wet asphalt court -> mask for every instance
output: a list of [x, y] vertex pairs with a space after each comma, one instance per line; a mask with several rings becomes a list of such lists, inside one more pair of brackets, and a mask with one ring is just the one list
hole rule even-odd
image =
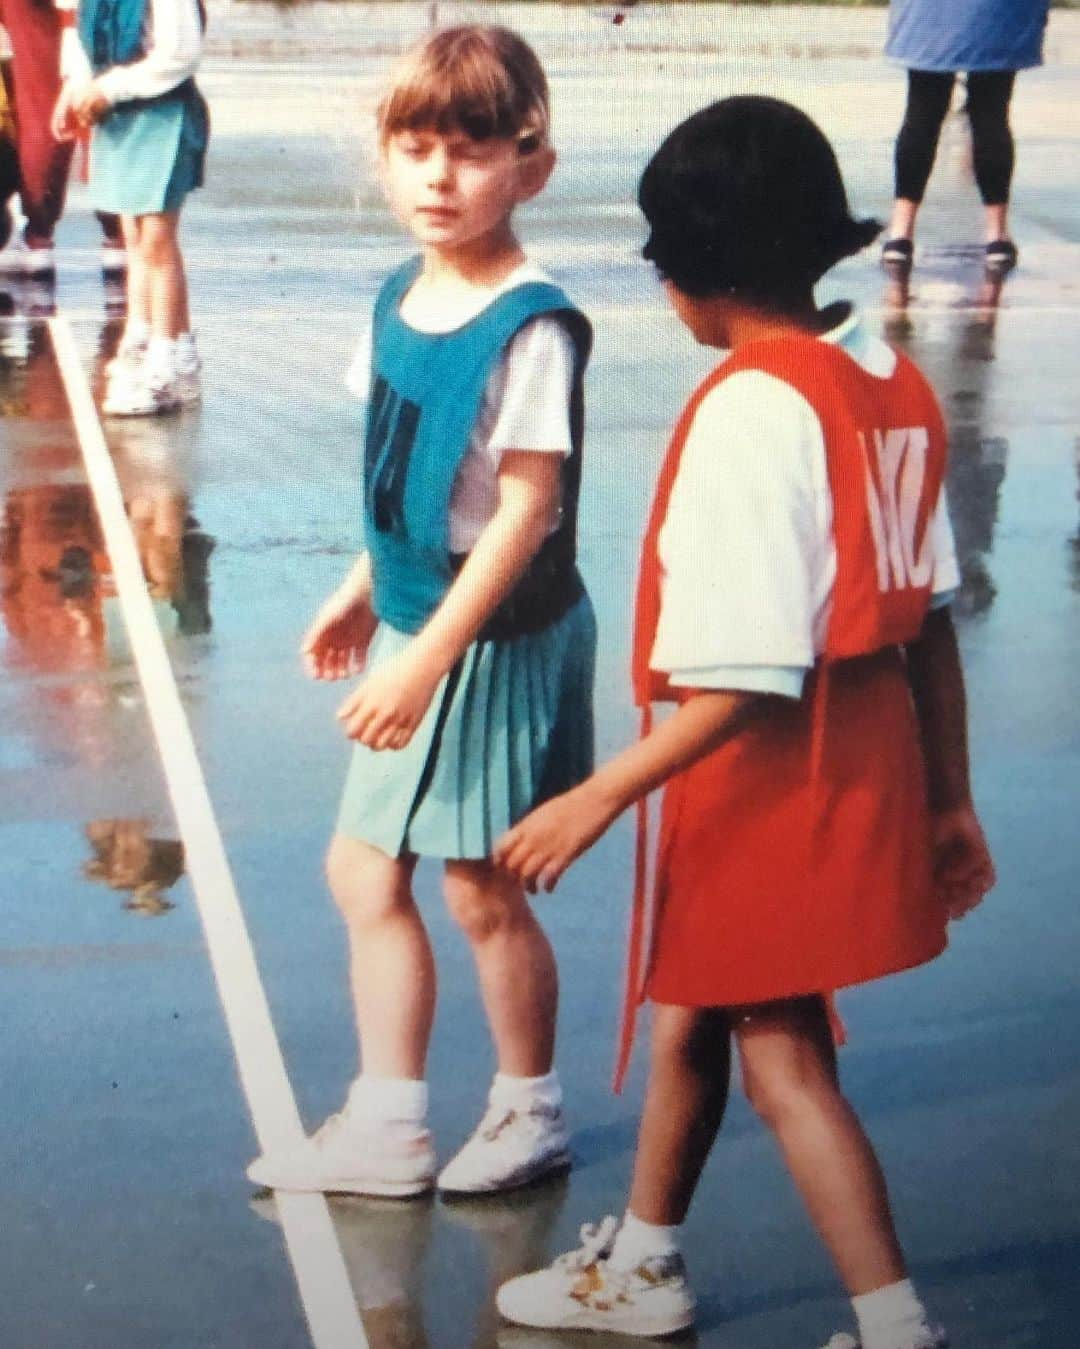
[[[45, 318], [55, 302], [95, 379], [122, 323], [94, 268], [94, 234], [77, 186], [61, 229], [57, 294], [12, 288], [0, 319], [0, 485], [5, 519], [0, 560], [0, 1077], [5, 1105], [0, 1158], [0, 1342], [6, 1349], [289, 1348], [311, 1342], [272, 1199], [255, 1199], [242, 1171], [255, 1146], [138, 677]], [[1023, 264], [998, 298], [980, 293], [977, 216], [959, 135], [947, 135], [924, 218], [923, 249], [905, 304], [868, 257], [842, 267], [827, 289], [863, 304], [872, 327], [906, 346], [936, 382], [953, 432], [952, 505], [965, 576], [958, 608], [968, 681], [976, 790], [1001, 873], [998, 890], [934, 965], [841, 998], [852, 1041], [842, 1057], [846, 1085], [880, 1147], [914, 1274], [961, 1349], [1073, 1349], [1080, 1317], [1080, 1011], [1076, 809], [1080, 743], [1075, 674], [1080, 646], [1078, 194], [1071, 169], [1080, 139], [1080, 68], [1066, 57], [1020, 81], [1014, 120], [1020, 148], [1014, 224]], [[363, 133], [385, 55], [408, 24], [350, 34], [370, 57], [252, 44], [210, 56], [203, 81], [216, 121], [208, 184], [186, 213], [185, 237], [206, 379], [203, 407], [176, 417], [105, 425], [107, 439], [247, 920], [298, 1104], [309, 1127], [338, 1105], [355, 1063], [342, 934], [319, 871], [347, 753], [332, 718], [341, 690], [308, 684], [294, 655], [300, 632], [357, 547], [358, 412], [340, 383], [353, 338], [380, 276], [405, 251], [372, 186]], [[638, 246], [632, 187], [649, 151], [678, 117], [723, 92], [764, 89], [800, 101], [832, 134], [858, 208], [883, 214], [902, 81], [862, 48], [757, 42], [746, 60], [624, 25], [582, 10], [555, 32], [530, 15], [552, 77], [560, 167], [548, 192], [520, 221], [532, 249], [595, 318], [581, 559], [601, 621], [598, 747], [604, 755], [633, 734], [626, 677], [628, 600], [647, 497], [673, 414], [708, 362], [664, 311]], [[621, 1100], [608, 1093], [630, 867], [630, 831], [618, 827], [542, 906], [562, 971], [561, 1056], [578, 1162], [570, 1181], [502, 1200], [469, 1204], [333, 1202], [334, 1223], [371, 1346], [544, 1349], [573, 1342], [499, 1328], [490, 1297], [499, 1280], [575, 1243], [578, 1225], [619, 1207], [629, 1169], [645, 1055]], [[703, 1308], [694, 1344], [717, 1349], [803, 1349], [847, 1324], [844, 1301], [763, 1132], [737, 1095], [688, 1224], [688, 1261]], [[472, 1129], [493, 1066], [465, 949], [443, 915], [432, 868], [418, 882], [440, 957], [441, 1001], [431, 1060], [433, 1124], [444, 1156]]]

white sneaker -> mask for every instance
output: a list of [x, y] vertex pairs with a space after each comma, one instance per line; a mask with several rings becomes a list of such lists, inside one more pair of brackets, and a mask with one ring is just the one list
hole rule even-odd
[[104, 373], [109, 380], [131, 377], [140, 370], [145, 360], [148, 348], [148, 339], [121, 343], [114, 356], [105, 364]]
[[307, 1192], [342, 1193], [403, 1198], [428, 1192], [434, 1186], [435, 1160], [430, 1132], [421, 1125], [394, 1124], [390, 1128], [358, 1120], [347, 1104], [343, 1110], [329, 1117], [322, 1126], [293, 1150], [259, 1156], [247, 1167], [247, 1177], [255, 1183], [277, 1189]]
[[546, 1177], [564, 1173], [570, 1168], [569, 1138], [561, 1109], [537, 1105], [525, 1111], [492, 1102], [472, 1136], [438, 1176], [438, 1189], [444, 1193], [487, 1194], [517, 1188]]
[[52, 245], [34, 248], [28, 245], [22, 232], [15, 233], [6, 246], [0, 252], [0, 274], [27, 277], [42, 277], [55, 274], [55, 253]]
[[171, 373], [150, 370], [144, 365], [129, 375], [125, 372], [110, 379], [102, 404], [102, 410], [106, 415], [121, 417], [152, 416], [174, 411], [181, 406], [180, 395], [175, 378]]
[[581, 1227], [582, 1248], [559, 1257], [549, 1268], [508, 1281], [496, 1293], [496, 1306], [504, 1318], [517, 1324], [543, 1329], [607, 1331], [637, 1336], [664, 1336], [691, 1326], [695, 1315], [695, 1298], [687, 1283], [683, 1260], [679, 1253], [648, 1259], [631, 1271], [613, 1270], [608, 1261], [618, 1227], [617, 1219], [609, 1216], [597, 1225]]
[[[943, 1328], [939, 1326], [930, 1328], [916, 1339], [903, 1345], [901, 1349], [948, 1349], [948, 1338]], [[832, 1337], [824, 1349], [861, 1349], [861, 1341], [847, 1333], [838, 1333]]]

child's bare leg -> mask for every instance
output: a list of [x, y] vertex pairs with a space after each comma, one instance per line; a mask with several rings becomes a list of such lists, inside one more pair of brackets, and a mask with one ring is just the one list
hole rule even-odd
[[487, 861], [452, 860], [446, 862], [445, 893], [449, 910], [469, 941], [476, 965], [481, 994], [493, 1038], [499, 1072], [508, 1076], [530, 1078], [548, 1074], [553, 1062], [558, 990], [556, 965], [549, 942], [527, 902], [522, 886]]
[[728, 1014], [722, 1009], [658, 1005], [654, 1009], [649, 1079], [639, 1132], [629, 1204], [630, 1212], [644, 1223], [660, 1226], [678, 1225], [684, 1220], [704, 1165], [721, 1124], [726, 1107], [730, 1073], [730, 1028]]
[[396, 859], [361, 841], [336, 834], [327, 855], [327, 875], [333, 896], [346, 922], [350, 948], [350, 974], [363, 1073], [368, 1077], [423, 1079], [435, 1007], [436, 975], [430, 943], [410, 890], [415, 857]]
[[839, 1089], [833, 1041], [823, 1000], [812, 997], [739, 1009], [732, 1014], [747, 1094], [756, 1111], [775, 1134], [793, 1178], [849, 1292], [854, 1296], [895, 1284], [906, 1278], [905, 1262], [897, 1240], [882, 1170], [861, 1124]]
[[562, 1112], [562, 1090], [553, 1063], [558, 990], [556, 964], [549, 944], [517, 882], [487, 861], [454, 860], [446, 862], [445, 891], [448, 908], [470, 943], [497, 1058], [497, 1070], [481, 1125], [439, 1175], [438, 1186], [444, 1192], [481, 1194], [516, 1187], [566, 1170], [570, 1164], [569, 1141]]
[[150, 305], [149, 276], [141, 254], [141, 221], [138, 217], [125, 216], [120, 219], [128, 261], [126, 290], [127, 298], [127, 320], [129, 327], [138, 326], [149, 329], [151, 312]]
[[146, 270], [152, 327], [155, 337], [173, 339], [190, 329], [186, 276], [178, 238], [179, 212], [163, 212], [140, 217], [140, 243], [141, 261]]

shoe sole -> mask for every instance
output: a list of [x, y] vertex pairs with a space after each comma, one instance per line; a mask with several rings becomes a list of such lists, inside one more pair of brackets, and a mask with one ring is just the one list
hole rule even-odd
[[508, 1323], [538, 1330], [548, 1330], [556, 1332], [586, 1332], [602, 1334], [616, 1334], [647, 1338], [662, 1338], [679, 1335], [693, 1327], [696, 1313], [692, 1309], [677, 1318], [654, 1319], [612, 1315], [601, 1324], [586, 1318], [584, 1311], [579, 1317], [549, 1323], [520, 1321], [508, 1315], [499, 1307], [500, 1314]]
[[136, 410], [125, 409], [119, 410], [102, 405], [102, 412], [106, 417], [120, 419], [144, 418], [168, 415], [179, 411], [181, 406], [178, 402], [166, 405]]
[[492, 1196], [513, 1192], [568, 1173], [572, 1168], [572, 1159], [569, 1151], [563, 1151], [534, 1168], [517, 1174], [509, 1180], [493, 1186], [468, 1188], [460, 1186], [446, 1185], [439, 1179], [436, 1184], [439, 1194], [448, 1198]]
[[410, 1198], [432, 1193], [434, 1189], [434, 1178], [424, 1181], [398, 1182], [357, 1182], [352, 1183], [337, 1181], [332, 1185], [302, 1184], [274, 1184], [260, 1176], [251, 1174], [250, 1169], [246, 1174], [250, 1181], [268, 1191], [278, 1190], [289, 1193], [321, 1193], [325, 1195], [346, 1197], [355, 1195], [377, 1198]]

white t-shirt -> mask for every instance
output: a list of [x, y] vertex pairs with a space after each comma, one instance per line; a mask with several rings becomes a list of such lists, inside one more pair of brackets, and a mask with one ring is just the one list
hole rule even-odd
[[[689, 432], [658, 545], [661, 574], [661, 608], [651, 663], [679, 686], [769, 692], [799, 698], [805, 675], [824, 646], [837, 563], [823, 433], [818, 417], [804, 397], [780, 378], [757, 371], [741, 371], [724, 380], [701, 402]], [[895, 368], [896, 354], [851, 316], [821, 339], [838, 344], [869, 373], [885, 379]], [[948, 603], [960, 582], [944, 486], [932, 522], [934, 607]]]
[[[574, 370], [574, 347], [567, 329], [555, 319], [542, 314], [526, 323], [512, 338], [489, 378], [467, 450], [459, 467], [452, 492], [449, 511], [449, 543], [452, 553], [468, 552], [496, 511], [498, 500], [498, 472], [503, 452], [514, 450], [568, 455], [572, 450], [569, 410]], [[475, 307], [465, 312], [456, 308], [452, 314], [430, 308], [410, 313], [411, 324], [424, 332], [448, 332], [467, 323], [500, 295], [526, 282], [550, 282], [548, 275], [530, 263], [523, 263], [497, 286], [477, 293]], [[346, 375], [347, 388], [364, 401], [369, 394], [372, 335], [369, 328], [360, 340]], [[551, 531], [558, 527], [558, 516], [552, 520]]]

